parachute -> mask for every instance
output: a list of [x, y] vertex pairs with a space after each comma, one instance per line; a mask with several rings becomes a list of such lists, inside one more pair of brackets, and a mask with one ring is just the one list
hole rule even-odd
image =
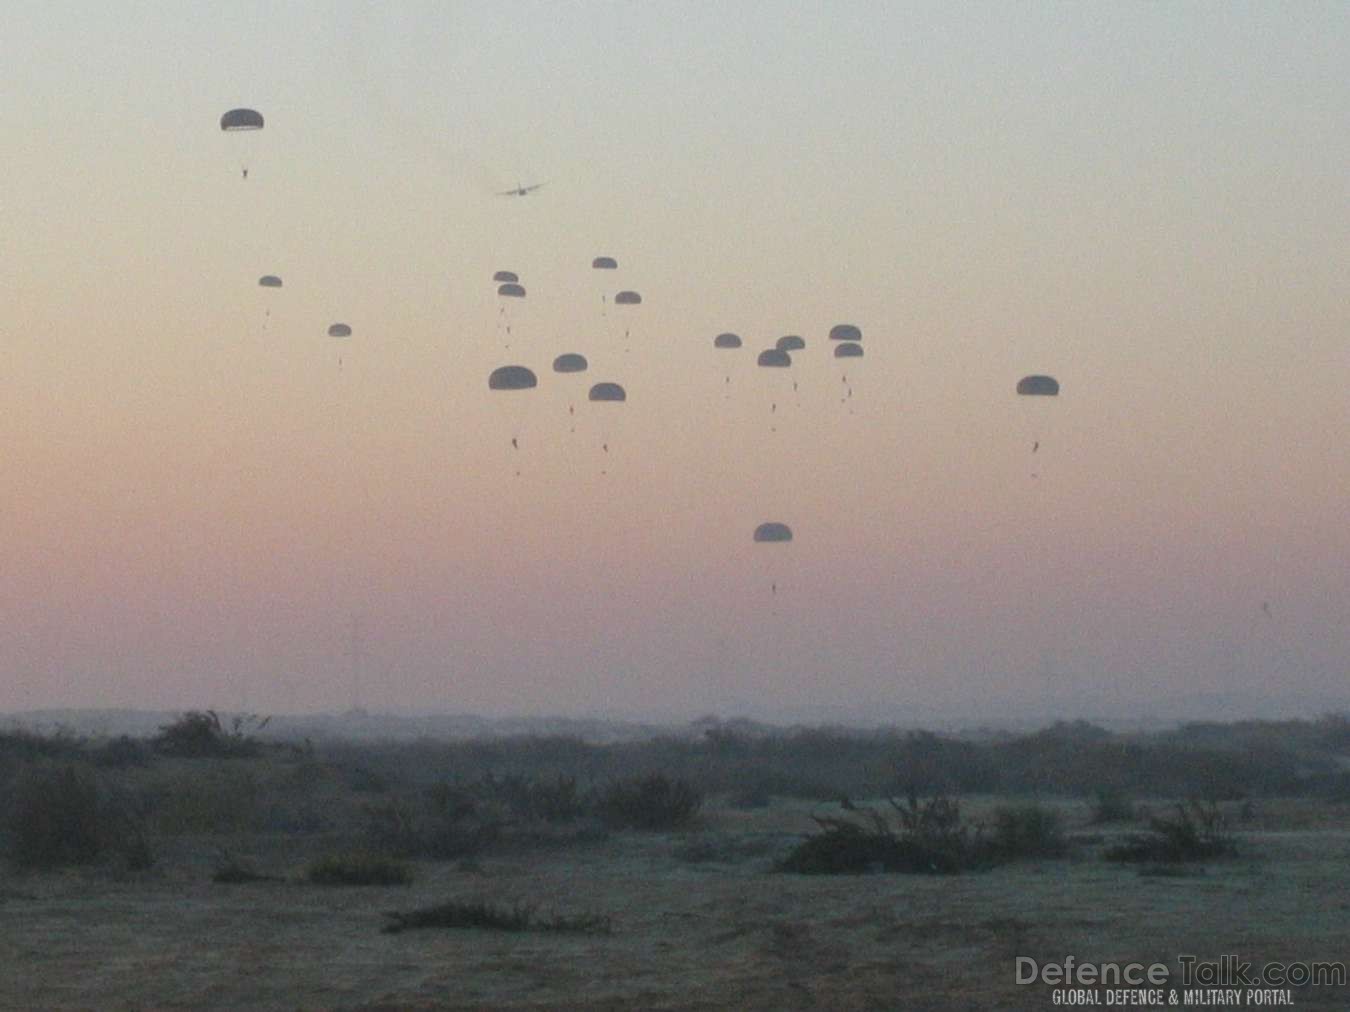
[[778, 522], [766, 522], [761, 524], [754, 530], [753, 541], [761, 543], [780, 543], [791, 542], [794, 534], [788, 525]]
[[352, 334], [352, 328], [348, 325], [344, 323], [334, 323], [329, 327], [327, 332], [329, 336], [341, 338], [350, 337]]
[[526, 290], [522, 285], [512, 282], [499, 285], [497, 292], [499, 296], [505, 297], [524, 298], [526, 294]]
[[726, 332], [717, 335], [714, 340], [714, 347], [720, 349], [736, 349], [742, 347], [742, 341], [740, 337], [734, 333]]
[[501, 366], [491, 373], [489, 379], [489, 390], [520, 390], [531, 389], [537, 386], [537, 378], [533, 371], [526, 367], [515, 365]]
[[617, 269], [618, 265], [614, 258], [606, 256], [601, 256], [593, 259], [592, 264], [592, 269], [603, 270], [612, 270]]
[[264, 117], [255, 110], [244, 108], [237, 108], [223, 114], [220, 120], [220, 129], [227, 132], [254, 130], [261, 130], [264, 126]]
[[283, 286], [282, 278], [272, 275], [265, 275], [260, 277], [258, 282], [259, 286], [267, 288], [279, 288]]
[[803, 338], [797, 335], [788, 335], [780, 337], [776, 343], [776, 348], [781, 351], [788, 352], [803, 350], [806, 346]]
[[593, 402], [626, 402], [626, 392], [621, 385], [611, 382], [601, 382], [593, 385], [589, 392], [588, 399]]
[[1060, 388], [1057, 380], [1047, 375], [1029, 375], [1019, 381], [1016, 388], [1016, 394], [1025, 396], [1058, 396]]
[[863, 357], [864, 353], [862, 345], [851, 342], [845, 342], [835, 346], [833, 355], [837, 358], [842, 358]]
[[642, 298], [640, 294], [634, 291], [625, 290], [617, 293], [614, 298], [615, 304], [622, 305], [632, 305], [641, 304]]
[[862, 334], [860, 328], [851, 324], [838, 324], [831, 328], [829, 335], [830, 340], [851, 342], [856, 343], [862, 341]]
[[[220, 127], [223, 132], [238, 132], [257, 131], [263, 129], [264, 119], [262, 115], [255, 110], [244, 108], [236, 108], [228, 111], [221, 116]], [[248, 154], [254, 145], [244, 143], [245, 160], [241, 167], [242, 179], [247, 180], [249, 172]]]
[[762, 350], [757, 359], [757, 365], [764, 367], [784, 368], [791, 366], [791, 358], [787, 351], [776, 348]]
[[584, 356], [574, 353], [566, 353], [556, 357], [552, 365], [553, 371], [559, 373], [577, 373], [587, 371], [588, 363]]
[[[1020, 396], [1045, 397], [1057, 397], [1060, 390], [1058, 381], [1053, 377], [1046, 375], [1028, 375], [1019, 380], [1015, 392]], [[1032, 442], [1031, 453], [1035, 454], [1039, 450], [1042, 438], [1038, 427], [1033, 427], [1027, 434], [1027, 438]], [[1030, 475], [1034, 478], [1039, 476], [1034, 472]], [[1039, 417], [1040, 409], [1033, 413]]]
[[504, 283], [515, 283], [519, 282], [519, 277], [515, 272], [507, 270], [499, 270], [494, 273], [493, 278], [493, 282]]

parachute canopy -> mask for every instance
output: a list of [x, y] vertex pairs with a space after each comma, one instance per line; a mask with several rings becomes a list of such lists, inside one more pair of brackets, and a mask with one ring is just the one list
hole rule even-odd
[[618, 265], [614, 258], [606, 256], [601, 256], [593, 259], [592, 264], [592, 269], [610, 270], [617, 269]]
[[742, 341], [740, 337], [734, 333], [726, 332], [717, 335], [714, 340], [714, 347], [721, 349], [734, 349], [742, 347]]
[[592, 386], [589, 392], [589, 400], [595, 402], [621, 402], [626, 401], [626, 392], [621, 385], [611, 382], [601, 382]]
[[223, 114], [220, 121], [221, 131], [237, 131], [262, 129], [264, 125], [264, 117], [255, 110], [244, 108], [237, 108]]
[[1017, 384], [1016, 392], [1020, 395], [1039, 396], [1058, 396], [1060, 387], [1057, 380], [1047, 375], [1031, 375], [1023, 378]]
[[642, 298], [640, 294], [634, 291], [625, 290], [617, 293], [614, 298], [614, 303], [622, 305], [633, 305], [642, 303]]
[[349, 337], [352, 333], [352, 328], [348, 325], [344, 323], [334, 323], [329, 327], [327, 332], [330, 337]]
[[272, 275], [265, 275], [260, 277], [258, 283], [260, 287], [275, 288], [279, 288], [283, 286], [282, 278]]
[[521, 285], [517, 283], [510, 282], [499, 285], [497, 292], [499, 296], [505, 297], [524, 298], [526, 294], [525, 288]]
[[497, 270], [493, 276], [493, 281], [500, 283], [515, 283], [519, 281], [519, 277], [515, 272], [507, 270]]
[[835, 346], [834, 351], [834, 357], [840, 358], [863, 357], [864, 353], [863, 346], [857, 343], [849, 342], [845, 342]]
[[846, 341], [855, 343], [862, 341], [862, 334], [860, 328], [851, 324], [837, 324], [830, 329], [829, 336], [829, 340]]
[[588, 362], [584, 356], [574, 353], [565, 353], [555, 358], [552, 365], [554, 371], [560, 373], [571, 373], [584, 372], [588, 367]]
[[791, 363], [790, 355], [784, 350], [777, 348], [763, 350], [758, 356], [757, 365], [764, 367], [789, 367]]
[[775, 543], [791, 542], [794, 536], [789, 526], [779, 522], [766, 522], [761, 524], [755, 529], [753, 537], [754, 542]]
[[788, 352], [803, 350], [805, 347], [805, 342], [803, 338], [797, 335], [786, 335], [778, 339], [776, 343], [776, 349]]
[[537, 387], [537, 377], [529, 368], [517, 365], [501, 366], [491, 373], [489, 379], [489, 389], [494, 390], [522, 390]]

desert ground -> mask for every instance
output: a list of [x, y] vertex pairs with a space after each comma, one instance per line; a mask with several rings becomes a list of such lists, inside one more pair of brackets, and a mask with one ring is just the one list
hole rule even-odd
[[[1215, 804], [1235, 852], [1212, 859], [1141, 863], [1105, 860], [1112, 845], [1147, 834], [1150, 819], [1173, 809], [1174, 797], [1133, 797], [1128, 816], [1105, 821], [1087, 796], [961, 794], [961, 818], [971, 827], [991, 826], [1009, 803], [1051, 813], [1064, 846], [1058, 857], [1024, 856], [952, 874], [894, 873], [873, 864], [854, 874], [802, 874], [780, 870], [779, 862], [834, 821], [897, 815], [884, 797], [801, 797], [751, 790], [700, 791], [698, 808], [676, 828], [646, 829], [595, 817], [583, 778], [536, 781], [576, 788], [578, 811], [527, 818], [509, 811], [528, 775], [490, 772], [527, 751], [541, 778], [555, 765], [534, 745], [507, 745], [438, 766], [436, 747], [271, 747], [222, 756], [169, 756], [146, 749], [117, 764], [48, 756], [8, 763], [10, 838], [20, 777], [87, 761], [103, 805], [135, 812], [139, 849], [115, 846], [69, 863], [7, 861], [0, 884], [0, 1008], [30, 1009], [1046, 1009], [1065, 997], [1047, 984], [1016, 984], [1014, 959], [1163, 963], [1175, 970], [1183, 953], [1212, 961], [1230, 953], [1250, 962], [1344, 960], [1350, 920], [1350, 798], [1254, 796]], [[451, 902], [531, 911], [536, 928], [427, 927], [390, 932], [391, 915]], [[411, 877], [405, 885], [340, 885], [319, 883], [311, 869], [327, 854], [385, 854]], [[1343, 988], [1307, 986], [1286, 992], [1295, 1007], [1340, 1009], [1350, 997]], [[438, 810], [456, 843], [415, 833]], [[217, 881], [229, 867], [258, 877], [253, 881]], [[437, 782], [469, 785], [435, 794]]]

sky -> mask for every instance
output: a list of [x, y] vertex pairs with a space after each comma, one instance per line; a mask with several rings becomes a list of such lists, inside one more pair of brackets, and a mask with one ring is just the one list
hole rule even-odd
[[[1350, 8], [1343, 4], [269, 3], [15, 3], [0, 12], [7, 86], [0, 90], [0, 447], [0, 710], [66, 707], [220, 708], [647, 715], [957, 712], [1035, 703], [1107, 714], [1155, 710], [1181, 694], [1344, 699], [1350, 670], [1350, 186]], [[486, 377], [502, 364], [529, 365], [540, 377], [533, 391], [489, 391]], [[789, 333], [807, 341], [786, 371], [756, 368], [756, 353]], [[841, 321], [862, 327], [865, 358], [836, 361], [826, 335]], [[222, 133], [220, 114], [240, 106], [263, 113], [263, 131]], [[1058, 398], [1017, 397], [1017, 379], [1038, 372], [1060, 380]], [[500, 300], [490, 277], [499, 268], [519, 272], [527, 298]], [[589, 404], [587, 384], [623, 383], [625, 404]], [[563, 351], [587, 355], [587, 374], [558, 376], [549, 365]], [[762, 521], [789, 523], [791, 544], [754, 544]], [[721, 331], [742, 335], [741, 351], [712, 349]], [[619, 288], [641, 292], [641, 306], [614, 305]], [[525, 198], [497, 192], [540, 182]]]

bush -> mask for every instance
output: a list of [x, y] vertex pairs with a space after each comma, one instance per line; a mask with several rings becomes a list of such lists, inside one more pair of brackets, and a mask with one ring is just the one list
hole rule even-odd
[[814, 817], [824, 832], [801, 843], [776, 866], [778, 871], [808, 874], [854, 874], [863, 872], [954, 873], [988, 864], [988, 854], [977, 835], [962, 823], [958, 802], [939, 795], [924, 802], [911, 795], [905, 804], [889, 799], [897, 824], [876, 810], [854, 807], [858, 818]]
[[146, 765], [150, 757], [150, 751], [145, 742], [123, 735], [90, 748], [88, 757], [97, 766], [116, 769]]
[[1068, 845], [1059, 813], [1039, 805], [1031, 804], [1014, 807], [1001, 807], [994, 812], [992, 831], [986, 843], [991, 855], [1001, 860], [1061, 857], [1068, 851]]
[[167, 835], [236, 833], [257, 830], [262, 823], [261, 786], [251, 770], [228, 766], [188, 772], [176, 769], [157, 779], [150, 788], [153, 798], [153, 820], [158, 831]]
[[313, 884], [334, 885], [405, 885], [411, 883], [413, 876], [411, 868], [402, 861], [364, 851], [355, 851], [321, 857], [310, 864], [306, 873], [307, 880]]
[[0, 760], [29, 761], [40, 759], [77, 759], [83, 754], [84, 742], [65, 729], [60, 729], [48, 735], [22, 729], [15, 729], [0, 733]]
[[702, 805], [702, 796], [686, 781], [669, 779], [660, 773], [625, 779], [612, 784], [601, 797], [598, 808], [601, 819], [608, 825], [617, 828], [629, 828], [650, 831], [663, 831], [684, 828], [693, 823]]
[[519, 775], [499, 777], [489, 774], [479, 782], [477, 793], [484, 797], [499, 800], [517, 817], [557, 824], [577, 820], [585, 814], [585, 804], [575, 778], [561, 774], [546, 778], [532, 779]]
[[533, 905], [517, 904], [508, 907], [480, 901], [451, 901], [446, 903], [405, 913], [393, 912], [386, 914], [392, 921], [382, 929], [387, 934], [409, 929], [434, 927], [447, 928], [489, 929], [512, 932], [541, 931], [609, 934], [613, 928], [609, 917], [595, 914], [585, 914], [573, 917], [555, 915], [545, 918], [536, 917]]
[[446, 784], [435, 784], [420, 796], [420, 804], [396, 799], [367, 807], [367, 838], [372, 848], [398, 856], [446, 860], [472, 858], [500, 841], [504, 820], [492, 806], [482, 806], [466, 792]]
[[1165, 865], [1227, 857], [1236, 853], [1236, 842], [1227, 829], [1226, 821], [1216, 804], [1193, 800], [1186, 804], [1177, 804], [1174, 818], [1154, 817], [1150, 819], [1150, 833], [1136, 835], [1126, 842], [1107, 851], [1105, 859], [1118, 862], [1142, 862]]
[[212, 710], [186, 712], [175, 721], [160, 727], [159, 732], [152, 741], [152, 746], [157, 753], [167, 756], [183, 758], [220, 758], [253, 756], [260, 752], [261, 744], [245, 732], [263, 729], [271, 718], [259, 718], [255, 715], [237, 715], [232, 719], [230, 730], [226, 731], [217, 713]]
[[1134, 821], [1137, 816], [1136, 807], [1123, 792], [1117, 789], [1107, 788], [1097, 791], [1091, 818], [1093, 824], [1104, 824]]
[[20, 867], [44, 869], [93, 862], [111, 854], [120, 857], [129, 869], [138, 870], [149, 867], [154, 861], [141, 821], [126, 799], [117, 797], [101, 785], [88, 765], [70, 763], [59, 765], [35, 764], [19, 772], [9, 786], [7, 802], [3, 807], [12, 860]]

